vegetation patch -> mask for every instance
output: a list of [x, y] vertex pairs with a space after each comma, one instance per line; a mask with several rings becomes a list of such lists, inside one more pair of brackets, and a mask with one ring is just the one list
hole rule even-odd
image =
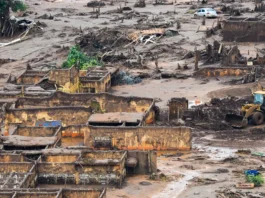
[[79, 46], [75, 46], [71, 48], [66, 61], [63, 63], [62, 67], [65, 68], [69, 68], [73, 66], [74, 65], [80, 70], [86, 70], [91, 67], [100, 66], [102, 66], [102, 64], [98, 59], [97, 57], [90, 57], [85, 54], [86, 53], [81, 52], [81, 50]]

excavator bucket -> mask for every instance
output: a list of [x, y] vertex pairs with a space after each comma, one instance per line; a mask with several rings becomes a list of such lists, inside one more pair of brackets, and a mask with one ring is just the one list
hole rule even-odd
[[248, 120], [244, 117], [239, 115], [231, 114], [227, 114], [225, 120], [229, 123], [230, 123], [233, 128], [240, 128], [238, 129], [246, 127], [248, 123]]

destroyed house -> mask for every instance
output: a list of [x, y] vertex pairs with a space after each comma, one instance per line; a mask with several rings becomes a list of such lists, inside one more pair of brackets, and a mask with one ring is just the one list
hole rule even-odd
[[[9, 189], [30, 188], [28, 187], [34, 188], [40, 185], [83, 185], [100, 184], [121, 186], [126, 176], [125, 161], [127, 157], [127, 151], [87, 151], [60, 149], [54, 149], [50, 151], [48, 149], [38, 153], [26, 151], [22, 154], [14, 154], [8, 153], [0, 154], [0, 168], [1, 172], [0, 177], [0, 181], [2, 188]], [[32, 158], [35, 154], [39, 154], [39, 157]]]
[[1, 189], [11, 189], [26, 188], [35, 187], [34, 179], [36, 176], [36, 166], [34, 162], [28, 160], [23, 156], [19, 154], [13, 154], [7, 153], [5, 154], [1, 153], [0, 156], [0, 183]]
[[20, 85], [33, 85], [37, 83], [43, 78], [49, 74], [49, 72], [47, 71], [41, 71], [37, 70], [27, 69], [25, 72], [18, 77], [16, 78], [14, 83]]
[[[27, 188], [40, 188], [47, 187], [47, 185], [64, 185], [64, 187], [75, 185], [79, 185], [79, 187], [93, 185], [108, 185], [120, 187], [124, 181], [127, 172], [135, 174], [142, 174], [157, 173], [156, 152], [152, 151], [118, 151], [110, 150], [100, 151], [90, 150], [86, 147], [82, 147], [79, 149], [50, 149], [39, 151], [25, 151], [21, 154], [16, 154], [4, 151], [5, 153], [0, 154], [0, 167], [1, 171], [0, 180], [2, 190], [7, 191], [10, 189], [18, 189], [23, 190]], [[33, 192], [38, 189], [32, 189]]]
[[48, 189], [44, 188], [38, 189], [29, 189], [25, 188], [23, 189], [8, 189], [0, 190], [0, 197], [3, 198], [106, 198], [106, 189], [99, 190], [93, 189], [87, 189], [81, 188], [75, 189], [71, 188], [55, 189], [50, 188]]
[[126, 175], [125, 165], [125, 161], [127, 154], [125, 151], [87, 151], [69, 150], [69, 151], [60, 149], [57, 153], [49, 153], [42, 155], [40, 160], [38, 163], [38, 184], [74, 184], [78, 185], [97, 184], [112, 184], [120, 187]]
[[80, 85], [79, 92], [84, 93], [93, 93], [108, 92], [111, 86], [111, 74], [109, 71], [105, 70], [91, 70], [93, 71], [89, 71], [85, 76], [81, 76], [80, 79]]
[[223, 24], [223, 41], [230, 42], [264, 42], [265, 40], [265, 22], [263, 17], [257, 18], [252, 18], [234, 17], [230, 17], [224, 21]]
[[[21, 98], [16, 102], [15, 109], [19, 111], [28, 110], [36, 108], [42, 109], [49, 108], [55, 109], [56, 108], [78, 108], [75, 106], [91, 109], [91, 115], [85, 117], [83, 116], [81, 120], [87, 118], [86, 122], [73, 123], [73, 122], [68, 123], [68, 125], [77, 124], [87, 124], [88, 121], [92, 125], [116, 126], [125, 124], [127, 126], [137, 126], [140, 124], [151, 124], [154, 120], [154, 113], [153, 109], [154, 105], [154, 100], [149, 98], [131, 97], [126, 97], [116, 96], [108, 93], [88, 94], [83, 93], [81, 94], [69, 94], [61, 92], [55, 92], [52, 96], [40, 99], [36, 98]], [[66, 122], [61, 122], [65, 125], [63, 126], [67, 125]]]

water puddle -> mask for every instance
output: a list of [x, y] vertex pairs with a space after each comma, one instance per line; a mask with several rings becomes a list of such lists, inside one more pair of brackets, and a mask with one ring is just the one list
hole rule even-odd
[[186, 171], [185, 173], [177, 171], [171, 172], [184, 175], [185, 176], [178, 181], [176, 181], [170, 182], [164, 190], [158, 194], [152, 197], [153, 198], [176, 198], [185, 190], [187, 185], [189, 181], [195, 177], [199, 176], [199, 173], [195, 171]]

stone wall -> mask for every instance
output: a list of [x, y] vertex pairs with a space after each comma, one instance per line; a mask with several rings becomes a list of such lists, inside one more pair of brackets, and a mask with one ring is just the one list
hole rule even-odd
[[79, 92], [81, 93], [85, 93], [87, 92], [87, 88], [93, 88], [95, 89], [95, 93], [97, 93], [108, 92], [111, 86], [111, 76], [109, 72], [108, 75], [103, 78], [102, 80], [96, 81], [91, 81], [93, 80], [89, 81], [90, 80], [86, 81], [82, 81], [81, 79], [80, 84]]

